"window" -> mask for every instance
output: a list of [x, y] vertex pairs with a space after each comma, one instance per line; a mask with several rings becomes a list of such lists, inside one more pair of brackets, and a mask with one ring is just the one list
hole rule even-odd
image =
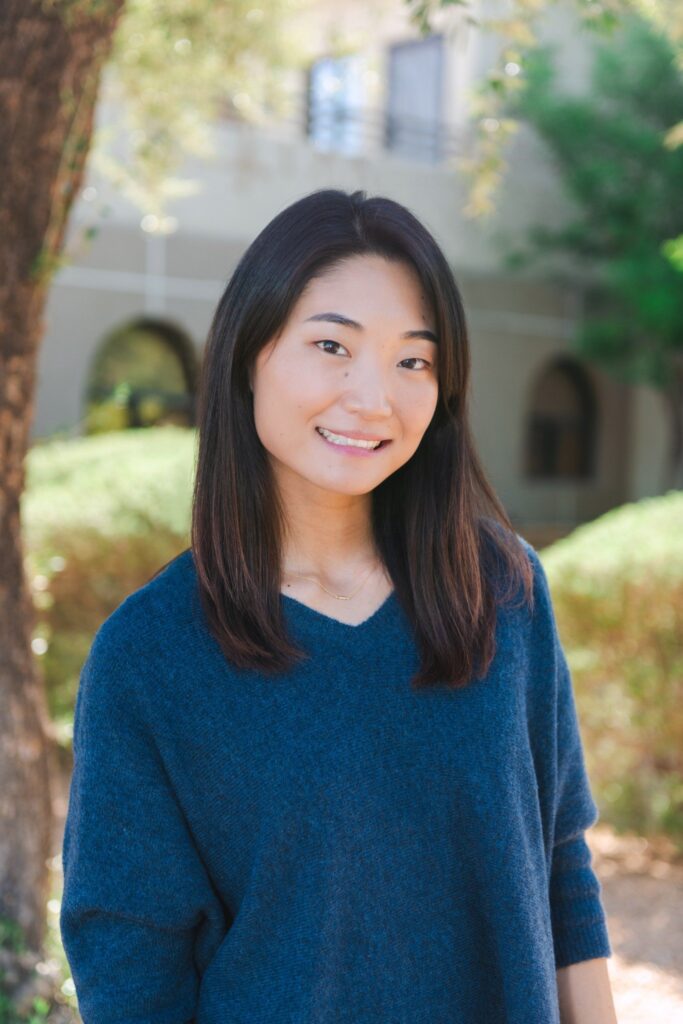
[[391, 47], [389, 53], [389, 74], [385, 137], [386, 148], [396, 153], [417, 160], [436, 163], [442, 156], [442, 123], [444, 51], [442, 36], [436, 35], [424, 39], [407, 41]]
[[586, 372], [580, 364], [571, 358], [562, 357], [557, 359], [540, 374], [533, 388], [526, 429], [525, 446], [525, 471], [528, 476], [539, 479], [575, 479], [590, 476], [594, 470], [596, 423], [596, 405], [593, 388]]
[[327, 57], [316, 60], [309, 71], [307, 98], [307, 134], [319, 148], [354, 155], [363, 151], [363, 126], [365, 95], [365, 60], [359, 56], [352, 55], [343, 57]]

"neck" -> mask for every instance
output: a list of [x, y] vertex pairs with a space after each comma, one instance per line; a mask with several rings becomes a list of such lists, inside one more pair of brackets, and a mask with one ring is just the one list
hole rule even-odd
[[285, 582], [298, 581], [304, 576], [335, 593], [348, 593], [363, 580], [369, 582], [376, 576], [384, 574], [381, 561], [374, 549], [360, 553], [356, 553], [353, 557], [340, 561], [328, 558], [324, 561], [318, 562], [292, 552], [286, 555], [283, 560], [282, 577]]
[[371, 495], [343, 495], [317, 490], [305, 495], [285, 495], [286, 520], [287, 524], [281, 555], [282, 577], [287, 578], [287, 573], [298, 573], [313, 577], [325, 586], [342, 593], [353, 588], [354, 584], [381, 564], [372, 533], [370, 517], [371, 507]]

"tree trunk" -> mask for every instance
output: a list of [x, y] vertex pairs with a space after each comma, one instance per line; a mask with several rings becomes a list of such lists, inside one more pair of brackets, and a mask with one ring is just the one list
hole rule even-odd
[[34, 663], [32, 648], [33, 609], [29, 585], [25, 577], [20, 520], [20, 500], [25, 480], [24, 465], [33, 415], [37, 354], [43, 330], [42, 318], [50, 279], [58, 264], [68, 215], [82, 181], [90, 139], [100, 74], [124, 0], [0, 0], [0, 150], [3, 154], [0, 201], [0, 918], [19, 926], [28, 949], [39, 950], [44, 942], [52, 817], [50, 781], [51, 753], [50, 726], [42, 678]]

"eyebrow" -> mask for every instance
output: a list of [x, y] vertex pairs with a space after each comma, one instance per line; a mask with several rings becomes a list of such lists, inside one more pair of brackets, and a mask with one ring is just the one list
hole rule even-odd
[[[323, 312], [311, 316], [302, 322], [317, 321], [328, 321], [359, 330], [363, 329], [362, 324], [339, 313], [333, 312]], [[432, 342], [438, 345], [438, 338], [431, 330], [423, 329], [406, 331], [399, 336], [403, 339], [421, 338]]]

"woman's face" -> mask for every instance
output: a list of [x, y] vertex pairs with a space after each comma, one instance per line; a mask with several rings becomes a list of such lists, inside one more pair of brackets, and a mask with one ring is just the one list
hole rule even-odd
[[[352, 258], [310, 281], [293, 309], [281, 334], [258, 353], [252, 376], [255, 425], [262, 444], [267, 449], [277, 480], [300, 478], [313, 486], [347, 495], [368, 493], [413, 456], [435, 412], [438, 396], [437, 343], [428, 336], [435, 333], [435, 326], [417, 275], [410, 266], [371, 254]], [[375, 451], [335, 444], [320, 434], [320, 428], [335, 434], [385, 439]], [[404, 337], [410, 331], [419, 336]]]

